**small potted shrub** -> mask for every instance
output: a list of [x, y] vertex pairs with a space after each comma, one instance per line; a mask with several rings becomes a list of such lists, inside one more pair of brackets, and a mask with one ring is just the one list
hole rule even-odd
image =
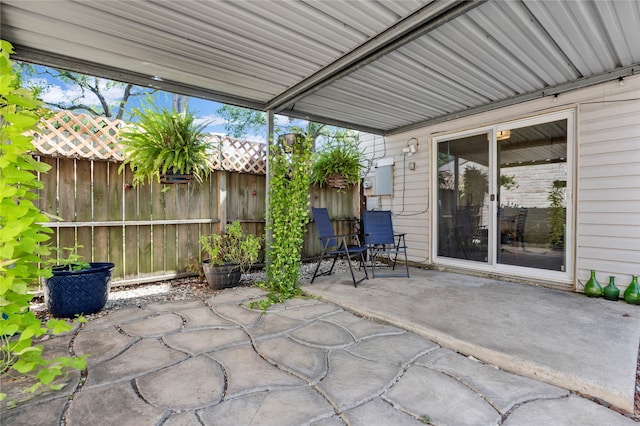
[[60, 264], [52, 267], [50, 276], [45, 278], [44, 295], [46, 307], [53, 317], [72, 317], [85, 314], [90, 314], [100, 311], [105, 305], [108, 299], [112, 272], [115, 266], [112, 262], [82, 262], [76, 254], [71, 254], [68, 258], [60, 262]]
[[214, 289], [221, 289], [235, 286], [239, 284], [242, 273], [246, 272], [258, 259], [261, 250], [262, 242], [261, 238], [252, 234], [245, 234], [239, 221], [233, 221], [221, 234], [204, 235], [200, 237], [199, 241], [203, 251], [209, 257], [203, 261], [203, 271], [209, 285]]
[[356, 185], [360, 182], [363, 158], [363, 154], [359, 147], [357, 138], [350, 137], [347, 135], [343, 135], [326, 144], [313, 155], [312, 166], [311, 182], [322, 187], [326, 185], [332, 187], [342, 190], [351, 185]]
[[164, 109], [160, 109], [152, 103], [148, 107], [134, 108], [134, 115], [137, 119], [136, 123], [120, 130], [120, 136], [123, 144], [124, 160], [118, 171], [122, 171], [126, 164], [130, 165], [134, 173], [133, 182], [134, 183], [157, 180], [162, 183], [185, 183], [190, 181], [192, 177], [199, 183], [205, 179], [212, 169], [210, 145], [206, 140], [204, 129], [207, 123], [197, 124], [195, 115], [189, 111], [180, 112]]

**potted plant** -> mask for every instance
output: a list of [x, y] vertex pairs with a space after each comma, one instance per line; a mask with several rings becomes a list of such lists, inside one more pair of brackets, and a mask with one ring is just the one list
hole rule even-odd
[[240, 281], [242, 273], [246, 272], [258, 259], [263, 239], [252, 234], [245, 234], [239, 221], [233, 221], [221, 234], [203, 235], [199, 240], [202, 249], [209, 257], [203, 261], [203, 270], [208, 283], [214, 290], [236, 286]]
[[60, 264], [52, 267], [49, 278], [45, 278], [44, 295], [46, 307], [53, 317], [72, 317], [84, 314], [90, 314], [100, 311], [105, 305], [108, 298], [112, 272], [115, 266], [112, 262], [82, 262], [73, 249], [65, 249], [70, 251], [69, 257], [61, 261]]
[[349, 136], [348, 134], [340, 134], [335, 140], [324, 145], [314, 153], [312, 161], [311, 183], [316, 184], [322, 187], [326, 185], [342, 190], [348, 186], [358, 184], [360, 181], [364, 158], [363, 153], [359, 147], [357, 138]]
[[120, 130], [120, 136], [123, 144], [124, 160], [119, 169], [120, 173], [126, 164], [130, 164], [134, 174], [133, 183], [157, 180], [163, 183], [186, 183], [193, 177], [199, 183], [203, 181], [212, 169], [210, 145], [206, 140], [206, 135], [203, 131], [207, 124], [197, 124], [194, 114], [187, 110], [180, 112], [164, 109], [159, 109], [155, 104], [151, 103], [147, 107], [133, 108], [134, 116], [138, 118], [136, 123]]

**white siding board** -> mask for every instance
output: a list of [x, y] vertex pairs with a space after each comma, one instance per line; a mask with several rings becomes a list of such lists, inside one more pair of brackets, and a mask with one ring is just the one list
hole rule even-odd
[[608, 214], [589, 212], [582, 212], [579, 208], [578, 213], [578, 221], [577, 223], [579, 232], [578, 236], [589, 234], [589, 225], [595, 225], [610, 224], [623, 225], [629, 227], [638, 227], [638, 218], [631, 214], [626, 213], [612, 212], [606, 213]]
[[617, 263], [620, 273], [633, 274], [637, 275], [639, 258], [637, 253], [632, 250], [626, 250], [597, 247], [591, 247], [587, 246], [582, 248], [580, 255], [580, 259], [584, 264], [579, 266], [578, 270], [588, 271], [594, 269], [597, 271], [601, 270], [600, 262], [607, 262], [612, 265]]
[[610, 200], [581, 201], [578, 211], [581, 213], [592, 213], [611, 214], [611, 203], [616, 202], [616, 213], [626, 214], [627, 213], [640, 214], [640, 198], [628, 200], [620, 200], [620, 198], [609, 197], [612, 199]]
[[628, 152], [623, 155], [619, 155], [619, 162], [612, 162], [605, 164], [600, 163], [600, 165], [594, 166], [588, 166], [580, 167], [581, 178], [597, 178], [614, 176], [622, 179], [626, 178], [633, 179], [637, 182], [638, 177], [640, 176], [639, 165], [637, 162], [627, 162], [627, 156], [630, 155]]
[[638, 147], [638, 137], [627, 137], [627, 138], [616, 140], [607, 140], [592, 142], [585, 145], [581, 148], [581, 155], [587, 158], [588, 156], [611, 152], [612, 151], [620, 152], [627, 151], [637, 151]]
[[640, 240], [632, 238], [603, 236], [585, 236], [584, 234], [581, 240], [581, 244], [584, 249], [590, 248], [597, 249], [607, 249], [613, 251], [622, 251], [629, 252], [631, 256], [635, 256], [636, 261], [640, 261]]
[[[626, 200], [634, 207], [634, 211], [640, 214], [640, 190], [634, 192], [630, 195], [628, 190], [623, 188], [605, 188], [607, 189], [585, 191], [582, 193], [581, 204], [586, 207], [582, 211], [593, 211], [586, 208], [590, 203], [596, 202], [608, 204], [611, 201], [621, 200], [631, 195], [631, 198]], [[608, 212], [610, 209], [610, 205], [605, 206]]]
[[640, 240], [640, 227], [630, 227], [618, 224], [591, 224], [588, 228], [588, 233], [582, 233], [583, 237], [593, 236], [597, 236], [630, 238]]
[[640, 184], [638, 180], [630, 179], [622, 180], [617, 177], [610, 176], [608, 177], [586, 178], [581, 180], [580, 184], [583, 195], [587, 194], [587, 190], [599, 190], [603, 189], [605, 190], [623, 188], [638, 190]]

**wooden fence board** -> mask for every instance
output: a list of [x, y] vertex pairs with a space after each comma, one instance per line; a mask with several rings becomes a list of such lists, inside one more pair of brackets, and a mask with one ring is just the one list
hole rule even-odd
[[[57, 208], [59, 217], [64, 221], [70, 222], [75, 220], [75, 188], [74, 159], [61, 159], [58, 163], [58, 179], [62, 183], [58, 190], [58, 199]], [[76, 237], [75, 228], [61, 228], [58, 232], [58, 241], [59, 247], [64, 251], [59, 254], [65, 259], [72, 252], [76, 245]]]
[[[152, 260], [153, 258], [152, 269], [159, 275], [164, 275], [166, 269], [165, 260], [165, 226], [161, 225], [155, 225], [151, 227], [152, 246], [155, 248], [152, 251]], [[166, 218], [165, 207], [165, 197], [166, 195], [162, 190], [164, 186], [157, 182], [153, 182], [151, 185], [151, 192], [152, 196], [151, 203], [151, 213], [154, 221], [161, 221]]]
[[[165, 259], [165, 274], [173, 274], [177, 273], [177, 247], [178, 225], [167, 225], [165, 228], [165, 239], [164, 243]], [[167, 185], [165, 195], [165, 219], [173, 219], [177, 218], [176, 202], [177, 196], [177, 192], [176, 185]]]
[[[191, 238], [191, 229], [192, 225], [182, 224], [177, 227], [177, 260], [176, 268], [179, 273], [185, 272], [187, 262], [189, 258], [194, 258], [193, 245]], [[189, 185], [176, 185], [176, 219], [182, 219], [189, 218], [189, 196], [190, 190]]]
[[[139, 258], [139, 252], [138, 225], [124, 225], [124, 239], [125, 255], [123, 260], [125, 267], [124, 269], [125, 279], [136, 279], [138, 270]], [[134, 188], [128, 189], [124, 189], [124, 184], [133, 181], [133, 173], [128, 166], [123, 172], [124, 183], [120, 186], [124, 194], [124, 221], [134, 221], [138, 220], [138, 200], [139, 192], [146, 190], [144, 185], [140, 185]]]
[[[94, 220], [98, 222], [104, 222], [110, 220], [109, 213], [109, 168], [117, 166], [106, 162], [94, 162], [93, 169], [93, 188]], [[96, 226], [93, 230], [93, 254], [92, 261], [108, 261], [109, 245], [109, 228], [104, 226]]]
[[[122, 195], [124, 182], [123, 178], [118, 172], [117, 167], [109, 167], [108, 174], [109, 190], [108, 205], [107, 210], [109, 214], [109, 221], [121, 221], [123, 218], [123, 200]], [[124, 257], [125, 253], [123, 247], [124, 239], [122, 226], [113, 226], [109, 228], [109, 244], [108, 261], [114, 263], [115, 267], [113, 273], [114, 277], [124, 278]]]
[[[90, 162], [84, 161], [75, 161], [76, 202], [75, 209], [75, 220], [81, 222], [89, 222], [93, 221], [93, 196], [92, 191], [93, 185], [82, 184], [87, 182], [92, 183], [92, 166]], [[93, 259], [93, 231], [91, 227], [78, 227], [76, 231], [78, 249], [78, 253], [83, 260], [89, 261]]]
[[[153, 270], [152, 247], [152, 233], [150, 225], [140, 225], [137, 230], [138, 268], [137, 273], [138, 277], [150, 276]], [[152, 220], [152, 193], [153, 185], [138, 185], [137, 215], [137, 220], [142, 221]]]

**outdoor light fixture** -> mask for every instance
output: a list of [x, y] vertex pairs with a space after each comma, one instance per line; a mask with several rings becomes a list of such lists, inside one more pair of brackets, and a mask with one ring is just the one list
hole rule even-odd
[[497, 131], [496, 134], [496, 139], [499, 140], [506, 140], [510, 138], [510, 130], [504, 130], [500, 131]]
[[620, 87], [621, 86], [625, 85], [624, 84], [624, 77], [619, 77], [618, 79]]

